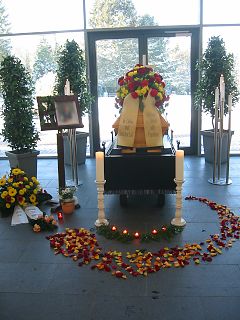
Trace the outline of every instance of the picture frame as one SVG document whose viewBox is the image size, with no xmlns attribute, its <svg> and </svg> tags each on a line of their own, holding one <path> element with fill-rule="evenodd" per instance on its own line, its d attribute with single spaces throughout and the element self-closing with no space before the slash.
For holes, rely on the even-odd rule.
<svg viewBox="0 0 240 320">
<path fill-rule="evenodd" d="M 80 114 L 80 108 L 77 96 L 73 95 L 66 96 L 62 96 L 56 95 L 58 96 L 49 96 L 37 97 L 38 108 L 41 128 L 42 131 L 47 130 L 72 129 L 71 128 L 83 128 L 82 120 Z"/>
<path fill-rule="evenodd" d="M 78 96 L 72 95 L 67 96 L 63 95 L 65 96 L 54 96 L 54 101 L 56 113 L 56 117 L 58 128 L 76 128 L 83 127 L 82 121 L 79 112 L 80 106 L 79 108 L 79 103 L 77 97 Z"/>
</svg>

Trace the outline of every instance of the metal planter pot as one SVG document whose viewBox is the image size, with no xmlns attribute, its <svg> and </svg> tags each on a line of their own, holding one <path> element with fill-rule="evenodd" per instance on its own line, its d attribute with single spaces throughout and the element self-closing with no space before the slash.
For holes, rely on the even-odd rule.
<svg viewBox="0 0 240 320">
<path fill-rule="evenodd" d="M 214 131 L 212 130 L 205 130 L 200 132 L 203 137 L 203 145 L 204 149 L 205 161 L 209 163 L 213 163 L 214 155 Z M 227 142 L 228 144 L 228 131 L 226 130 L 225 129 L 223 133 L 222 144 L 221 163 L 223 164 L 227 162 L 228 147 Z M 231 131 L 231 137 L 234 133 L 234 131 Z"/>
<path fill-rule="evenodd" d="M 33 150 L 33 151 L 25 153 L 17 153 L 13 151 L 6 151 L 5 153 L 8 158 L 10 165 L 11 168 L 19 168 L 24 171 L 27 175 L 30 178 L 34 176 L 37 177 L 37 156 L 39 155 L 40 151 L 36 150 Z"/>
</svg>

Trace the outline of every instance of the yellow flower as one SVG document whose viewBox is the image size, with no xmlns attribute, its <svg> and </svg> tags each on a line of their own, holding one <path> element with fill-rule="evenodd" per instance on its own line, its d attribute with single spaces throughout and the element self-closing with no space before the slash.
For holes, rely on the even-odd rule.
<svg viewBox="0 0 240 320">
<path fill-rule="evenodd" d="M 10 209 L 9 208 L 12 206 L 8 203 L 6 203 L 6 208 Z"/>
<path fill-rule="evenodd" d="M 147 85 L 146 87 L 144 87 L 140 90 L 141 94 L 141 95 L 145 95 L 148 90 L 148 89 Z"/>
<path fill-rule="evenodd" d="M 35 178 L 37 177 L 33 177 L 31 178 L 33 182 L 33 183 L 38 184 L 39 184 L 39 181 Z"/>
<path fill-rule="evenodd" d="M 24 195 L 25 194 L 24 189 L 20 189 L 19 192 L 20 195 Z"/>
<path fill-rule="evenodd" d="M 17 194 L 17 190 L 13 188 L 10 188 L 8 192 L 11 197 L 13 197 Z"/>
<path fill-rule="evenodd" d="M 11 183 L 13 182 L 13 178 L 8 178 L 8 182 Z"/>
<path fill-rule="evenodd" d="M 37 224 L 34 224 L 33 229 L 34 232 L 40 232 L 41 231 L 41 227 Z"/>
<path fill-rule="evenodd" d="M 30 185 L 25 185 L 25 188 L 30 189 Z"/>
<path fill-rule="evenodd" d="M 28 178 L 26 177 L 24 177 L 24 181 L 28 181 Z"/>
<path fill-rule="evenodd" d="M 16 188 L 19 187 L 19 183 L 15 182 L 11 185 L 14 185 L 12 186 Z"/>
<path fill-rule="evenodd" d="M 160 97 L 160 100 L 164 99 L 163 98 L 162 94 L 160 92 L 156 95 Z"/>
<path fill-rule="evenodd" d="M 35 194 L 31 194 L 30 198 L 29 198 L 32 203 L 36 201 L 36 195 Z"/>
<path fill-rule="evenodd" d="M 17 175 L 21 174 L 22 172 L 22 170 L 18 168 L 16 168 L 12 170 L 12 174 L 16 176 Z"/>
<path fill-rule="evenodd" d="M 36 187 L 33 191 L 34 194 L 36 195 L 38 193 L 38 189 Z"/>
<path fill-rule="evenodd" d="M 15 202 L 15 198 L 13 197 L 11 197 L 11 203 L 14 203 Z"/>
<path fill-rule="evenodd" d="M 1 194 L 1 198 L 4 199 L 8 194 L 8 192 L 7 191 L 3 191 Z"/>
<path fill-rule="evenodd" d="M 33 185 L 33 182 L 29 182 L 29 184 L 32 188 Z"/>
<path fill-rule="evenodd" d="M 5 176 L 1 178 L 0 181 L 0 186 L 4 186 L 6 184 L 6 180 Z"/>
<path fill-rule="evenodd" d="M 128 75 L 130 77 L 132 77 L 134 74 L 134 72 L 129 72 Z"/>
</svg>

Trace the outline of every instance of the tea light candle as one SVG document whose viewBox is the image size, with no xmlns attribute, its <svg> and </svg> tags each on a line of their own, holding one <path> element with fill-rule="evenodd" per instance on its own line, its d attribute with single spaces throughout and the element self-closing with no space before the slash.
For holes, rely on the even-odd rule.
<svg viewBox="0 0 240 320">
<path fill-rule="evenodd" d="M 116 226 L 112 226 L 111 230 L 114 231 L 118 230 L 117 229 Z"/>
<path fill-rule="evenodd" d="M 182 181 L 184 176 L 184 151 L 182 150 L 176 150 L 176 155 L 175 166 L 175 170 L 176 180 L 178 180 Z"/>
<path fill-rule="evenodd" d="M 152 232 L 153 235 L 156 235 L 158 233 L 156 229 L 153 229 Z"/>
<path fill-rule="evenodd" d="M 137 232 L 135 232 L 134 236 L 135 238 L 139 238 L 140 236 L 141 235 Z"/>
<path fill-rule="evenodd" d="M 59 220 L 62 219 L 63 219 L 63 217 L 62 212 L 58 212 L 57 215 Z"/>
<path fill-rule="evenodd" d="M 127 233 L 128 235 L 128 232 L 125 228 L 122 233 L 126 235 Z"/>
<path fill-rule="evenodd" d="M 99 151 L 98 152 L 97 151 L 95 155 L 96 157 L 96 181 L 104 181 L 104 152 Z"/>
</svg>

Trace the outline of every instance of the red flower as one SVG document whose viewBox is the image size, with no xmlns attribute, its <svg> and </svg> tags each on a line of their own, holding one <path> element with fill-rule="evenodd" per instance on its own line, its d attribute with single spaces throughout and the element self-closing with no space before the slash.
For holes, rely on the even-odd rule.
<svg viewBox="0 0 240 320">
<path fill-rule="evenodd" d="M 161 83 L 161 79 L 158 75 L 156 78 L 155 76 L 155 80 L 157 83 Z"/>
<path fill-rule="evenodd" d="M 134 91 L 134 92 L 131 93 L 131 95 L 134 99 L 138 98 L 138 93 Z"/>
<path fill-rule="evenodd" d="M 118 80 L 118 84 L 121 85 L 123 84 L 121 84 L 124 79 L 123 75 L 122 78 L 121 76 Z"/>
<path fill-rule="evenodd" d="M 156 78 L 160 78 L 161 82 L 162 80 L 163 79 L 161 75 L 157 73 L 154 73 L 154 77 Z"/>
<path fill-rule="evenodd" d="M 124 80 L 123 79 L 118 82 L 118 83 L 120 86 L 124 85 Z"/>
<path fill-rule="evenodd" d="M 134 83 L 129 83 L 128 86 L 129 90 L 132 91 L 133 91 L 135 87 Z"/>
<path fill-rule="evenodd" d="M 145 74 L 146 72 L 146 68 L 139 68 L 138 71 L 139 74 Z"/>
<path fill-rule="evenodd" d="M 150 95 L 153 97 L 157 96 L 158 92 L 156 89 L 153 89 L 150 91 Z"/>
<path fill-rule="evenodd" d="M 5 199 L 7 203 L 11 203 L 11 196 L 7 195 L 5 198 Z"/>
<path fill-rule="evenodd" d="M 141 84 L 142 87 L 147 86 L 148 86 L 148 79 L 147 81 L 146 79 L 142 81 Z"/>
<path fill-rule="evenodd" d="M 23 197 L 21 195 L 17 195 L 17 201 L 21 203 L 23 201 Z"/>
<path fill-rule="evenodd" d="M 132 80 L 132 77 L 128 76 L 127 75 L 125 79 L 127 82 Z"/>
</svg>

